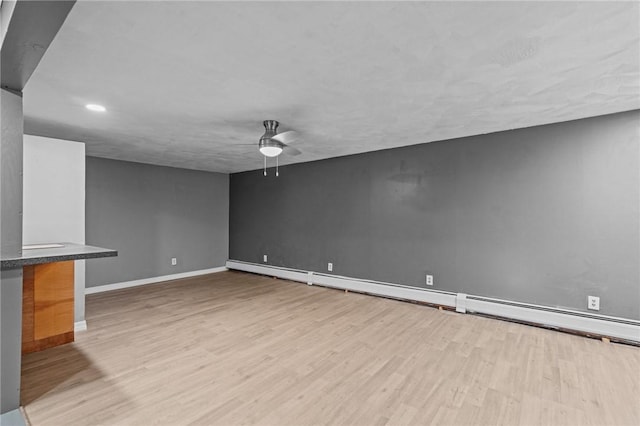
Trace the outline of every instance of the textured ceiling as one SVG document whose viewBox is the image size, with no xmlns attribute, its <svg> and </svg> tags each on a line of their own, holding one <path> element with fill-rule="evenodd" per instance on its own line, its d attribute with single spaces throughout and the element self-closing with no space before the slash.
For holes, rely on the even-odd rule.
<svg viewBox="0 0 640 426">
<path fill-rule="evenodd" d="M 77 2 L 24 91 L 25 125 L 27 133 L 86 142 L 88 155 L 219 172 L 233 172 L 261 168 L 262 158 L 255 145 L 263 132 L 262 119 L 278 119 L 282 130 L 295 129 L 301 133 L 296 147 L 304 153 L 296 157 L 280 156 L 281 164 L 305 161 L 568 120 L 640 108 L 640 26 L 638 2 L 497 3 L 352 2 Z M 102 115 L 85 110 L 85 103 L 101 103 L 109 110 Z"/>
</svg>

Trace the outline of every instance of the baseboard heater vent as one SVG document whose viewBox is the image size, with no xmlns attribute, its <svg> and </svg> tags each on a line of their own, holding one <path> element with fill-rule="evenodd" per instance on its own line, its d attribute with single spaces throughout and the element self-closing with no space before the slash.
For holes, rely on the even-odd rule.
<svg viewBox="0 0 640 426">
<path fill-rule="evenodd" d="M 601 338 L 605 337 L 617 342 L 640 345 L 640 321 L 608 316 L 587 313 L 568 309 L 551 307 L 476 296 L 466 295 L 466 312 L 473 313 L 494 317 L 502 318 L 523 323 L 557 329 L 561 331 L 573 332 L 595 338 Z"/>
<path fill-rule="evenodd" d="M 594 314 L 566 309 L 550 307 L 459 293 L 455 293 L 354 278 L 294 269 L 233 260 L 229 260 L 225 265 L 228 269 L 254 273 L 305 283 L 309 285 L 317 285 L 402 300 L 417 302 L 442 307 L 462 313 L 472 313 L 570 332 L 598 338 L 605 337 L 615 341 L 631 344 L 640 344 L 640 321 Z"/>
</svg>

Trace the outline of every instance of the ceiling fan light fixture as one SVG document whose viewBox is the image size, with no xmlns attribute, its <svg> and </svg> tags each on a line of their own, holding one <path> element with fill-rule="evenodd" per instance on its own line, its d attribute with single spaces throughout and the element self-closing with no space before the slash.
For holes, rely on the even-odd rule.
<svg viewBox="0 0 640 426">
<path fill-rule="evenodd" d="M 264 156 L 269 157 L 276 157 L 282 153 L 284 145 L 280 142 L 276 140 L 272 139 L 277 133 L 277 128 L 279 123 L 275 120 L 265 120 L 263 124 L 265 128 L 265 133 L 261 137 L 259 141 L 259 150 Z"/>
<path fill-rule="evenodd" d="M 87 104 L 86 103 L 85 108 L 91 111 L 98 112 L 106 112 L 106 108 L 104 106 L 97 104 Z"/>
<path fill-rule="evenodd" d="M 267 157 L 276 157 L 281 154 L 283 150 L 282 147 L 274 145 L 273 146 L 269 146 L 265 145 L 266 146 L 261 146 L 259 149 L 262 154 Z"/>
</svg>

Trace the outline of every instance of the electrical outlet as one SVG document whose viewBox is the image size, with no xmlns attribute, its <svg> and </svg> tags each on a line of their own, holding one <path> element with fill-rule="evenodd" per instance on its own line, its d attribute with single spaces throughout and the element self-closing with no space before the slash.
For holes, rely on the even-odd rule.
<svg viewBox="0 0 640 426">
<path fill-rule="evenodd" d="M 599 310 L 600 302 L 600 298 L 595 296 L 588 296 L 588 309 L 590 310 L 594 310 L 598 311 Z"/>
<path fill-rule="evenodd" d="M 333 263 L 329 262 L 328 265 L 327 269 L 328 269 L 329 272 L 332 272 L 333 270 Z"/>
<path fill-rule="evenodd" d="M 433 286 L 433 275 L 427 274 L 426 277 L 426 285 Z"/>
<path fill-rule="evenodd" d="M 173 257 L 175 258 L 171 258 L 171 265 L 173 266 L 177 265 L 177 258 Z"/>
<path fill-rule="evenodd" d="M 264 254 L 263 257 L 263 262 L 265 262 L 265 264 L 268 260 L 268 258 L 266 254 Z"/>
</svg>

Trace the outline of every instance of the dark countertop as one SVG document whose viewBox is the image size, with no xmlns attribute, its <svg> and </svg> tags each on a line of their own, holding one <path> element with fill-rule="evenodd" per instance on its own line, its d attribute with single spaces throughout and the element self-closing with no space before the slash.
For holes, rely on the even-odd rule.
<svg viewBox="0 0 640 426">
<path fill-rule="evenodd" d="M 78 260 L 117 256 L 119 252 L 110 249 L 86 245 L 62 242 L 64 243 L 59 243 L 62 247 L 47 248 L 27 249 L 22 249 L 22 255 L 14 256 L 1 256 L 1 270 L 18 268 L 27 265 L 57 262 L 71 260 Z"/>
</svg>

